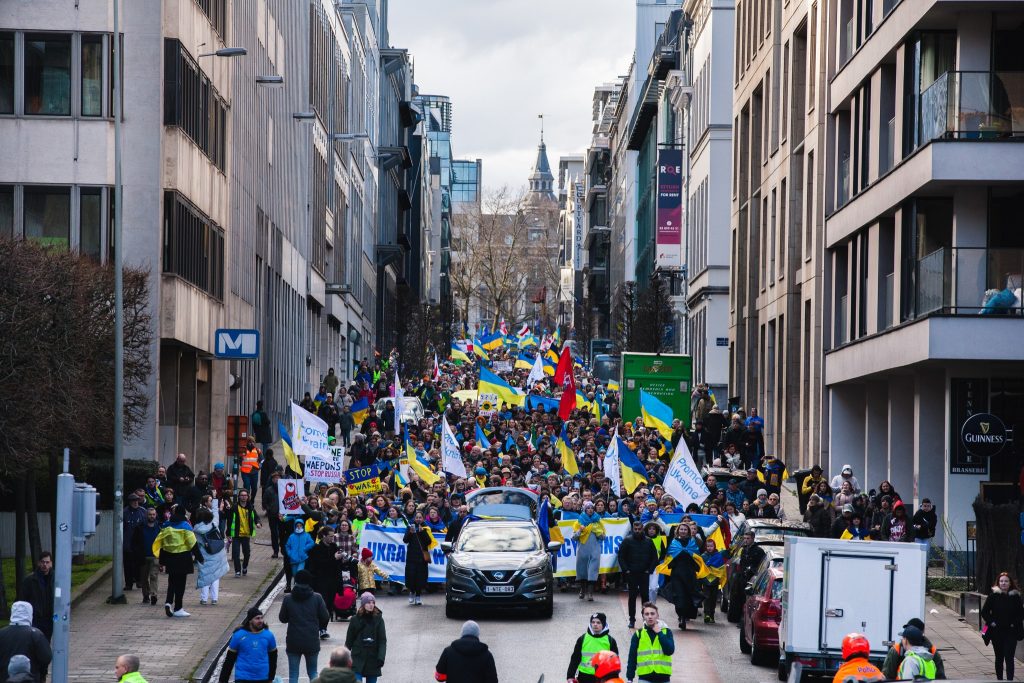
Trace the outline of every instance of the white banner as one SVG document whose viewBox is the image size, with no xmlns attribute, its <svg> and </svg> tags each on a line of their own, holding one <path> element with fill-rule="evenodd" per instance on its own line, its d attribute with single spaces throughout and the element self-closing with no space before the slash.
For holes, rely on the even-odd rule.
<svg viewBox="0 0 1024 683">
<path fill-rule="evenodd" d="M 406 527 L 384 527 L 367 523 L 361 533 L 360 552 L 365 548 L 369 548 L 373 554 L 374 561 L 383 572 L 389 575 L 391 580 L 404 584 L 406 555 L 408 547 L 403 541 Z M 446 556 L 438 545 L 431 552 L 431 563 L 428 567 L 428 582 L 444 583 L 446 573 Z M 414 545 L 414 552 L 420 552 L 418 546 Z M 444 538 L 437 538 L 439 544 Z"/>
<path fill-rule="evenodd" d="M 343 462 L 344 447 L 331 448 L 331 455 L 325 457 L 320 455 L 307 455 L 304 463 L 304 479 L 312 484 L 324 483 L 335 484 L 342 482 L 344 466 Z"/>
<path fill-rule="evenodd" d="M 666 492 L 674 498 L 678 505 L 685 509 L 692 503 L 701 504 L 711 494 L 695 464 L 684 438 L 680 438 L 671 462 L 665 476 L 663 484 Z"/>
<path fill-rule="evenodd" d="M 302 480 L 292 479 L 278 479 L 278 492 L 280 508 L 280 514 L 285 515 L 302 513 L 302 505 L 300 500 L 304 493 Z"/>
<path fill-rule="evenodd" d="M 468 477 L 464 462 L 461 456 L 461 452 L 458 442 L 445 417 L 443 415 L 442 420 L 442 470 L 446 472 L 462 478 Z"/>
<path fill-rule="evenodd" d="M 620 493 L 621 487 L 621 478 L 620 459 L 618 453 L 618 448 L 617 427 L 611 438 L 609 446 L 604 456 L 603 471 L 610 483 L 610 489 L 617 497 Z"/>
<path fill-rule="evenodd" d="M 491 393 L 478 393 L 478 414 L 482 416 L 490 416 L 499 408 L 499 398 L 497 394 Z"/>
<path fill-rule="evenodd" d="M 330 446 L 328 440 L 328 428 L 326 422 L 293 402 L 291 406 L 291 428 L 292 446 L 296 455 L 318 455 L 324 457 L 331 457 Z"/>
<path fill-rule="evenodd" d="M 603 524 L 606 534 L 602 542 L 602 550 L 600 564 L 600 574 L 619 572 L 617 561 L 618 551 L 622 541 L 627 534 L 631 532 L 631 522 L 627 519 L 603 519 Z M 579 541 L 572 539 L 574 521 L 559 521 L 558 525 L 565 540 L 557 554 L 557 564 L 554 575 L 561 578 L 576 577 L 576 556 L 579 545 Z"/>
<path fill-rule="evenodd" d="M 500 372 L 509 372 L 513 370 L 512 361 L 492 361 L 492 370 L 497 373 Z"/>
</svg>

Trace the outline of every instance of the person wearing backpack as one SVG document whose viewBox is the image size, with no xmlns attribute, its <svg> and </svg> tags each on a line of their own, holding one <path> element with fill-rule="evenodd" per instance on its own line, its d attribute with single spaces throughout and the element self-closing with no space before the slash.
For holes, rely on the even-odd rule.
<svg viewBox="0 0 1024 683">
<path fill-rule="evenodd" d="M 197 573 L 197 587 L 200 592 L 200 605 L 217 605 L 219 596 L 219 580 L 228 570 L 227 556 L 224 540 L 214 522 L 211 510 L 201 506 L 196 513 L 196 519 L 197 523 L 194 529 L 200 552 L 204 560 Z"/>
<path fill-rule="evenodd" d="M 236 504 L 230 514 L 226 535 L 233 540 L 232 547 L 232 559 L 236 578 L 246 575 L 251 553 L 251 539 L 255 534 L 256 529 L 262 525 L 251 501 L 249 491 L 243 488 L 239 490 Z M 240 552 L 243 556 L 240 562 Z"/>
</svg>

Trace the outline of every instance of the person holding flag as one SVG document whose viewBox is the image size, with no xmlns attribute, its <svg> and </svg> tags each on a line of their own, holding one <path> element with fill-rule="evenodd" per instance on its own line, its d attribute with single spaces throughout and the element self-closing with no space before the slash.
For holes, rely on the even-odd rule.
<svg viewBox="0 0 1024 683">
<path fill-rule="evenodd" d="M 726 581 L 726 575 L 725 558 L 721 550 L 717 547 L 715 539 L 708 537 L 705 542 L 705 548 L 701 556 L 704 563 L 710 573 L 703 579 L 704 609 L 704 624 L 715 624 L 715 612 L 721 590 Z"/>
<path fill-rule="evenodd" d="M 581 513 L 573 526 L 573 539 L 579 541 L 576 560 L 576 577 L 580 586 L 579 599 L 593 601 L 593 585 L 599 578 L 602 543 L 605 533 L 601 518 L 596 514 L 594 503 L 588 499 L 583 504 Z"/>
<path fill-rule="evenodd" d="M 673 538 L 668 547 L 665 561 L 658 569 L 659 573 L 664 573 L 667 568 L 668 579 L 662 589 L 662 596 L 674 605 L 680 630 L 687 630 L 687 620 L 695 619 L 698 615 L 697 604 L 702 598 L 697 581 L 707 575 L 708 571 L 701 556 L 699 547 L 693 537 L 690 527 L 684 522 L 675 527 Z"/>
</svg>

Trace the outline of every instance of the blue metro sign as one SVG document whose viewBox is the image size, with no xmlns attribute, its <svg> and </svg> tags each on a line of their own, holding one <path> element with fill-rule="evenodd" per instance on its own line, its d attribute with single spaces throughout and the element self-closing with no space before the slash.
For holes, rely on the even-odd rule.
<svg viewBox="0 0 1024 683">
<path fill-rule="evenodd" d="M 214 348 L 214 354 L 215 358 L 232 359 L 255 359 L 259 358 L 260 342 L 259 331 L 254 329 L 219 329 L 215 331 Z"/>
</svg>

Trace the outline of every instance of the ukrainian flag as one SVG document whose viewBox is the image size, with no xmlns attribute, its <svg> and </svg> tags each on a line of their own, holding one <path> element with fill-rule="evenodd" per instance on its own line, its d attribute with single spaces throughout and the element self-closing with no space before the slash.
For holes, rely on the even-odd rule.
<svg viewBox="0 0 1024 683">
<path fill-rule="evenodd" d="M 696 578 L 699 580 L 709 576 L 711 572 L 701 555 L 696 553 L 689 553 L 697 566 Z M 674 555 L 670 554 L 666 554 L 664 561 L 655 568 L 655 573 L 661 575 L 668 576 L 672 573 L 668 566 L 674 558 L 681 552 L 690 552 L 685 549 L 683 549 Z"/>
<path fill-rule="evenodd" d="M 608 380 L 606 384 L 606 388 L 610 391 L 614 391 L 619 392 L 619 383 L 614 380 Z"/>
<path fill-rule="evenodd" d="M 727 576 L 726 573 L 725 561 L 720 551 L 716 550 L 715 552 L 706 554 L 701 556 L 704 563 L 707 568 L 709 575 L 706 579 L 710 582 L 717 582 L 720 589 L 725 586 Z"/>
<path fill-rule="evenodd" d="M 555 373 L 556 368 L 556 364 L 552 363 L 545 357 L 542 361 L 543 365 L 542 369 L 546 375 L 554 377 L 553 376 Z"/>
<path fill-rule="evenodd" d="M 673 420 L 673 416 L 671 408 L 654 396 L 641 389 L 640 396 L 640 406 L 645 426 L 657 429 L 665 439 L 671 440 L 673 434 L 671 425 Z"/>
<path fill-rule="evenodd" d="M 416 452 L 412 447 L 406 430 L 404 437 L 405 443 L 405 455 L 408 459 L 410 467 L 415 471 L 420 478 L 426 485 L 431 486 L 441 478 L 430 469 L 428 465 L 419 458 Z"/>
<path fill-rule="evenodd" d="M 576 457 L 567 440 L 567 423 L 563 423 L 561 433 L 557 440 L 557 447 L 561 457 L 561 463 L 565 471 L 572 476 L 579 474 Z"/>
<path fill-rule="evenodd" d="M 450 348 L 450 358 L 457 361 L 469 362 L 471 360 L 465 351 L 459 349 L 453 344 Z"/>
<path fill-rule="evenodd" d="M 594 417 L 600 418 L 600 411 L 597 405 L 597 401 L 589 401 L 581 393 L 577 392 L 577 408 L 585 409 L 591 412 Z"/>
<path fill-rule="evenodd" d="M 486 368 L 480 368 L 480 374 L 478 384 L 478 393 L 487 393 L 496 394 L 502 401 L 511 406 L 521 406 L 525 401 L 525 395 L 520 393 L 510 385 L 495 374 Z"/>
<path fill-rule="evenodd" d="M 550 348 L 545 352 L 545 360 L 550 361 L 553 365 L 557 366 L 560 358 L 558 353 L 554 349 Z"/>
<path fill-rule="evenodd" d="M 478 340 L 473 343 L 473 351 L 476 356 L 485 361 L 489 361 L 489 357 L 482 346 Z"/>
<path fill-rule="evenodd" d="M 404 464 L 408 465 L 404 458 L 399 461 L 399 465 L 395 468 L 394 472 L 396 481 L 400 487 L 404 487 L 409 484 L 409 480 L 402 473 L 401 466 L 404 462 Z"/>
<path fill-rule="evenodd" d="M 296 455 L 293 450 L 291 439 L 287 429 L 283 423 L 279 421 L 279 433 L 281 437 L 281 442 L 287 465 L 294 473 L 301 474 L 303 471 Z"/>
<path fill-rule="evenodd" d="M 506 454 L 510 453 L 513 450 L 518 450 L 514 439 L 513 438 L 511 432 L 507 436 L 503 449 Z"/>
<path fill-rule="evenodd" d="M 499 333 L 482 336 L 479 341 L 481 342 L 484 349 L 488 351 L 492 351 L 502 347 L 504 342 L 504 337 Z"/>
<path fill-rule="evenodd" d="M 362 425 L 368 415 L 369 403 L 368 397 L 364 397 L 354 402 L 350 409 L 353 420 L 356 425 Z"/>
<path fill-rule="evenodd" d="M 480 425 L 477 422 L 475 429 L 475 436 L 477 443 L 482 449 L 490 449 L 491 445 Z"/>
<path fill-rule="evenodd" d="M 519 338 L 519 348 L 525 348 L 538 345 L 538 341 L 535 335 L 531 334 L 527 334 Z"/>
<path fill-rule="evenodd" d="M 517 358 L 515 362 L 514 367 L 518 369 L 522 369 L 531 370 L 534 364 L 534 360 L 524 353 L 520 353 Z"/>
<path fill-rule="evenodd" d="M 617 444 L 617 451 L 619 460 L 622 479 L 622 483 L 628 493 L 632 494 L 639 487 L 647 484 L 647 472 L 645 467 L 636 454 L 629 449 L 627 445 L 620 437 L 616 436 Z"/>
</svg>

